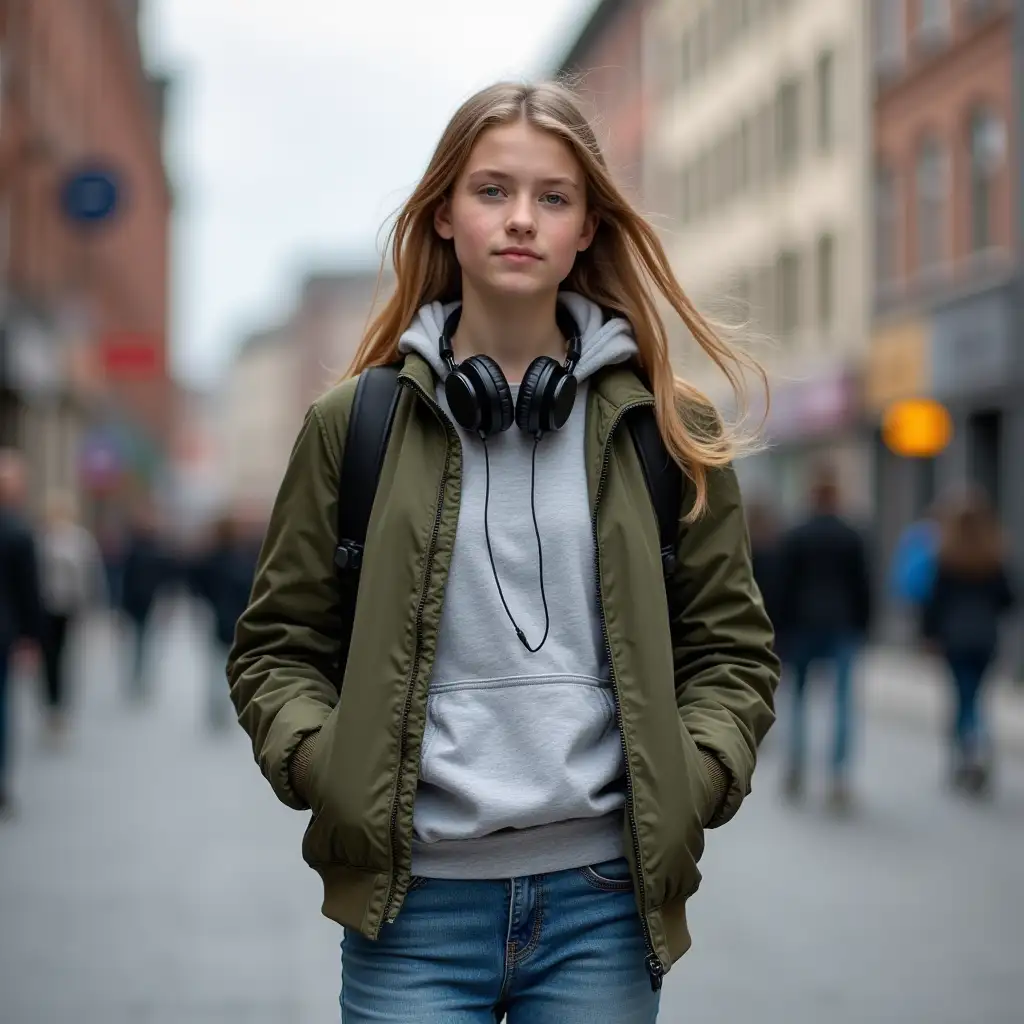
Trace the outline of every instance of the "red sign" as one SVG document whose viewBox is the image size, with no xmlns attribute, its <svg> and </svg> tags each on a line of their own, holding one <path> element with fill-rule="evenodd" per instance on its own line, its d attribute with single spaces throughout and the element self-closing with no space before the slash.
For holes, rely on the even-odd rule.
<svg viewBox="0 0 1024 1024">
<path fill-rule="evenodd" d="M 119 333 L 105 336 L 101 343 L 102 363 L 107 376 L 112 379 L 131 379 L 148 378 L 162 375 L 164 370 L 162 339 L 155 335 L 136 333 Z"/>
</svg>

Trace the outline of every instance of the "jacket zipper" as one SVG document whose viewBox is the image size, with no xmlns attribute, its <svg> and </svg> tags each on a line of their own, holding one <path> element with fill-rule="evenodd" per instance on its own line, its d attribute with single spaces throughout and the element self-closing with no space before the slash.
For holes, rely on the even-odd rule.
<svg viewBox="0 0 1024 1024">
<path fill-rule="evenodd" d="M 623 417 L 629 412 L 640 407 L 654 405 L 649 401 L 636 401 L 625 405 L 619 409 L 609 429 L 595 501 L 592 522 L 595 552 L 595 565 L 598 587 L 598 605 L 603 639 L 612 683 L 619 712 L 620 738 L 626 770 L 626 793 L 627 809 L 632 837 L 641 911 L 641 920 L 647 954 L 645 962 L 653 992 L 661 990 L 665 968 L 655 951 L 647 917 L 646 891 L 641 862 L 639 835 L 635 818 L 633 798 L 633 784 L 628 750 L 621 722 L 621 700 L 615 675 L 603 601 L 597 519 L 599 505 L 610 462 L 614 433 Z"/>
<path fill-rule="evenodd" d="M 392 807 L 390 822 L 390 839 L 393 863 L 397 858 L 397 831 L 398 811 L 407 752 L 408 722 L 412 701 L 413 689 L 418 672 L 421 646 L 419 640 L 423 630 L 423 616 L 429 590 L 433 557 L 442 519 L 443 503 L 451 457 L 451 436 L 449 423 L 442 410 L 433 399 L 429 397 L 420 385 L 399 376 L 399 384 L 417 393 L 434 412 L 445 431 L 446 437 L 446 456 L 438 493 L 437 508 L 426 556 L 426 569 L 415 621 L 416 648 L 408 682 L 400 734 L 399 767 Z M 383 923 L 393 923 L 397 916 L 392 914 L 395 891 L 395 871 L 393 870 L 382 916 Z"/>
</svg>

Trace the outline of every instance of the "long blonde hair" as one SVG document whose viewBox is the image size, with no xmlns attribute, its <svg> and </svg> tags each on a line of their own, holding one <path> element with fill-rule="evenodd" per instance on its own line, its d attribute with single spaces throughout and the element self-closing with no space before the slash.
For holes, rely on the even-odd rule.
<svg viewBox="0 0 1024 1024">
<path fill-rule="evenodd" d="M 452 242 L 441 239 L 434 229 L 434 213 L 456 182 L 480 134 L 489 128 L 523 120 L 560 138 L 569 146 L 586 175 L 588 208 L 596 212 L 600 222 L 592 245 L 578 256 L 573 269 L 563 285 L 629 321 L 639 350 L 639 363 L 649 382 L 654 396 L 656 420 L 668 451 L 695 484 L 696 500 L 689 518 L 697 518 L 707 507 L 707 471 L 728 464 L 736 454 L 741 440 L 735 427 L 727 427 L 703 392 L 673 374 L 667 333 L 657 307 L 657 293 L 665 299 L 706 354 L 725 376 L 742 411 L 747 403 L 745 371 L 752 370 L 768 390 L 765 373 L 754 359 L 724 342 L 689 300 L 673 273 L 669 259 L 654 229 L 631 205 L 612 180 L 595 135 L 570 90 L 556 83 L 535 84 L 499 83 L 478 92 L 459 108 L 444 131 L 422 178 L 398 214 L 388 236 L 396 281 L 395 290 L 377 317 L 370 323 L 346 375 L 397 360 L 399 338 L 424 303 L 461 298 L 461 273 Z"/>
</svg>

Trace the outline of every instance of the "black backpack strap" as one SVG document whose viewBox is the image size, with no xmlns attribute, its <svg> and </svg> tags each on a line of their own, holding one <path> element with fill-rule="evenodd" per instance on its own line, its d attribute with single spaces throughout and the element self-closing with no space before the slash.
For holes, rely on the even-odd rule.
<svg viewBox="0 0 1024 1024">
<path fill-rule="evenodd" d="M 351 641 L 366 534 L 399 395 L 398 364 L 365 369 L 359 376 L 348 425 L 338 484 L 338 540 L 334 560 L 338 575 L 339 637 L 337 680 L 339 693 L 342 687 Z"/>
<path fill-rule="evenodd" d="M 668 453 L 660 434 L 652 406 L 643 406 L 628 416 L 627 423 L 637 452 L 659 528 L 659 540 L 664 576 L 669 578 L 676 566 L 676 550 L 683 495 L 683 475 L 681 469 Z"/>
<path fill-rule="evenodd" d="M 335 554 L 335 565 L 343 575 L 358 574 L 362 564 L 363 549 L 381 468 L 386 451 L 399 393 L 397 364 L 367 368 L 359 375 L 348 426 L 338 486 L 338 544 Z"/>
</svg>

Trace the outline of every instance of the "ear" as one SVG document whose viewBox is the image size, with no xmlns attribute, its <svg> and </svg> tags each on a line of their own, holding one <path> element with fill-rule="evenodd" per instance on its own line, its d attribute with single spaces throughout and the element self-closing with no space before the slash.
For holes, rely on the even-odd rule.
<svg viewBox="0 0 1024 1024">
<path fill-rule="evenodd" d="M 438 205 L 434 214 L 434 226 L 437 233 L 442 239 L 451 240 L 454 235 L 454 227 L 452 222 L 451 209 L 451 204 L 449 198 L 445 197 Z"/>
<path fill-rule="evenodd" d="M 594 210 L 587 213 L 578 241 L 577 250 L 582 252 L 589 248 L 594 239 L 599 222 L 599 216 Z"/>
</svg>

